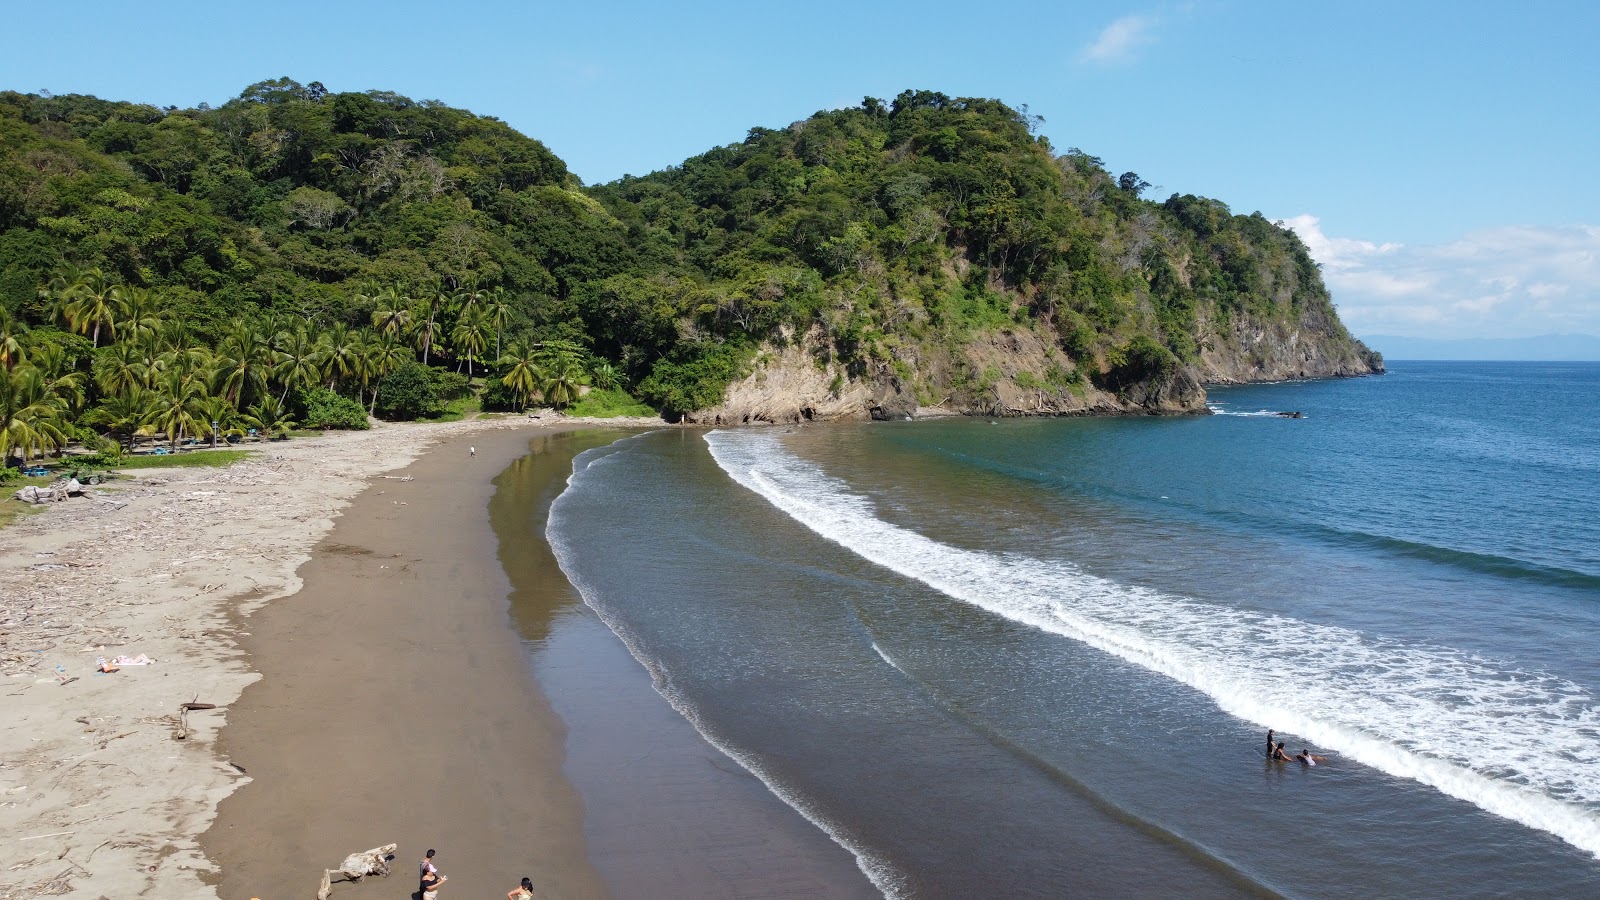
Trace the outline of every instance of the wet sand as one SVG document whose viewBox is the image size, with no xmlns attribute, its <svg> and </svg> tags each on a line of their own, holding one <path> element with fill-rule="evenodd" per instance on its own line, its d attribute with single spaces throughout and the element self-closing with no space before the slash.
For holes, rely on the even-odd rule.
<svg viewBox="0 0 1600 900">
<path fill-rule="evenodd" d="M 324 868 L 337 866 L 345 855 L 390 843 L 400 845 L 393 875 L 386 883 L 334 886 L 334 897 L 394 897 L 415 890 L 417 859 L 435 847 L 449 897 L 502 897 L 524 874 L 538 879 L 544 896 L 598 897 L 606 892 L 583 846 L 580 797 L 560 772 L 564 733 L 560 722 L 527 676 L 526 652 L 505 619 L 508 582 L 495 557 L 497 543 L 484 512 L 494 476 L 529 450 L 528 432 L 448 437 L 403 471 L 415 481 L 377 480 L 355 500 L 301 570 L 303 589 L 241 620 L 242 644 L 261 677 L 234 706 L 219 741 L 221 753 L 245 769 L 253 781 L 222 802 L 217 820 L 200 844 L 221 870 L 218 892 L 224 898 L 312 896 Z"/>
<path fill-rule="evenodd" d="M 395 874 L 386 882 L 334 885 L 334 897 L 387 897 L 415 891 L 416 859 L 435 847 L 447 897 L 500 897 L 525 874 L 534 880 L 538 897 L 851 897 L 876 895 L 849 855 L 696 734 L 652 689 L 646 673 L 575 595 L 542 542 L 545 510 L 564 485 L 573 453 L 617 438 L 615 430 L 564 434 L 541 431 L 449 437 L 404 471 L 415 481 L 378 480 L 355 500 L 300 572 L 305 588 L 238 622 L 254 668 L 264 676 L 233 707 L 218 747 L 254 780 L 222 803 L 216 823 L 200 843 L 222 872 L 216 884 L 222 898 L 310 896 L 322 872 L 349 853 L 398 842 Z"/>
</svg>

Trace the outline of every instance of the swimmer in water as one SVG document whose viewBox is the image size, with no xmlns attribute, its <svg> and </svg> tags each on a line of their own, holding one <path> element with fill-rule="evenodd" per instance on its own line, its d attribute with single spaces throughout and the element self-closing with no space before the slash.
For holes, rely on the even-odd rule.
<svg viewBox="0 0 1600 900">
<path fill-rule="evenodd" d="M 1293 759 L 1308 767 L 1317 765 L 1321 762 L 1325 761 L 1325 757 L 1311 754 L 1309 749 L 1304 749 L 1297 755 Z"/>
<path fill-rule="evenodd" d="M 1273 761 L 1290 761 L 1291 758 L 1287 755 L 1285 748 L 1285 742 L 1279 740 L 1269 755 L 1269 759 Z"/>
</svg>

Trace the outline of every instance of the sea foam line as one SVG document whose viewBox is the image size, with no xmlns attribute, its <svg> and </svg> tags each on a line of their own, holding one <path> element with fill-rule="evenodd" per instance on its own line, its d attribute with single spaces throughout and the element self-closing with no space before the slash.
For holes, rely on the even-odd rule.
<svg viewBox="0 0 1600 900">
<path fill-rule="evenodd" d="M 1083 642 L 1200 690 L 1228 713 L 1263 726 L 1270 724 L 1395 776 L 1410 778 L 1600 856 L 1600 705 L 1580 685 L 1446 648 L 1402 644 L 1339 627 L 1221 607 L 1089 575 L 1067 563 L 948 546 L 878 518 L 870 500 L 783 449 L 776 435 L 718 431 L 705 435 L 714 459 L 732 478 L 811 530 L 859 556 L 996 615 Z"/>
<path fill-rule="evenodd" d="M 897 900 L 905 895 L 905 877 L 888 862 L 849 838 L 844 828 L 787 787 L 756 756 L 743 753 L 708 724 L 696 706 L 673 684 L 670 671 L 646 652 L 637 636 L 604 602 L 604 598 L 577 574 L 576 554 L 561 535 L 563 512 L 578 481 L 590 468 L 609 462 L 618 449 L 620 441 L 604 447 L 586 451 L 574 458 L 573 473 L 567 480 L 567 488 L 551 502 L 546 529 L 546 539 L 562 571 L 582 599 L 620 640 L 633 658 L 645 668 L 656 691 L 711 745 L 751 773 L 775 796 L 852 855 L 860 871 L 886 898 Z"/>
</svg>

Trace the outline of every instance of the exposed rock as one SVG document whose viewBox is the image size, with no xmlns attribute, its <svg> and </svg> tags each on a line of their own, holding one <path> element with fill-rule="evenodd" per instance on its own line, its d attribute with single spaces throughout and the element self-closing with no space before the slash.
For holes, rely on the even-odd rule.
<svg viewBox="0 0 1600 900">
<path fill-rule="evenodd" d="M 1227 384 L 1380 374 L 1385 372 L 1381 358 L 1349 335 L 1341 323 L 1319 310 L 1307 308 L 1293 321 L 1264 323 L 1240 312 L 1223 321 L 1202 322 L 1201 379 L 1208 384 Z"/>
<path fill-rule="evenodd" d="M 1031 329 L 1000 330 L 978 337 L 955 351 L 946 346 L 899 348 L 900 369 L 917 373 L 921 390 L 906 383 L 889 362 L 869 362 L 862 373 L 838 360 L 819 328 L 779 346 L 764 346 L 748 375 L 730 385 L 721 405 L 685 415 L 686 423 L 724 426 L 834 420 L 890 420 L 958 415 L 1015 416 L 1066 416 L 1146 414 L 1206 414 L 1205 393 L 1194 373 L 1183 369 L 1165 381 L 1140 383 L 1117 394 L 1100 389 L 1078 375 L 1071 360 Z"/>
</svg>

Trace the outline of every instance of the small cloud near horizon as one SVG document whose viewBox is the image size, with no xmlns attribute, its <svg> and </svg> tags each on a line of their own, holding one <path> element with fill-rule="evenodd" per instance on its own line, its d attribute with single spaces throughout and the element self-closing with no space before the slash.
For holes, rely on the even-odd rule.
<svg viewBox="0 0 1600 900">
<path fill-rule="evenodd" d="M 1555 333 L 1600 334 L 1600 226 L 1503 226 L 1475 231 L 1443 244 L 1409 246 L 1325 235 L 1317 216 L 1303 214 L 1282 221 L 1297 233 L 1319 265 L 1345 324 L 1352 332 L 1434 338 L 1527 337 Z"/>
<path fill-rule="evenodd" d="M 1153 38 L 1152 32 L 1159 21 L 1156 16 L 1145 14 L 1130 14 L 1114 21 L 1105 27 L 1091 44 L 1082 51 L 1079 57 L 1079 62 L 1108 65 L 1131 61 L 1136 49 L 1151 42 Z"/>
</svg>

